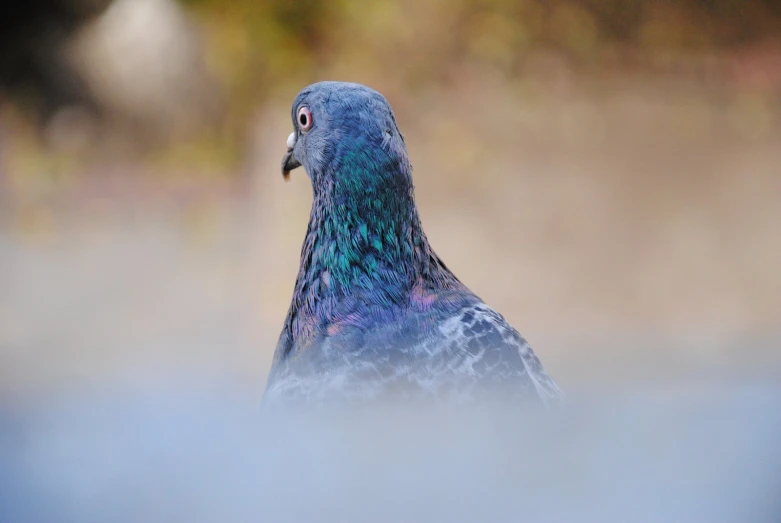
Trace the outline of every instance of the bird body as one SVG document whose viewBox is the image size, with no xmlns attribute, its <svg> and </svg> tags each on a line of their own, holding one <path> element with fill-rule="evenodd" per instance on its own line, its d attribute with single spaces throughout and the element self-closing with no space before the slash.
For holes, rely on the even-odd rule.
<svg viewBox="0 0 781 523">
<path fill-rule="evenodd" d="M 283 175 L 302 164 L 313 183 L 314 199 L 292 300 L 274 356 L 264 401 L 293 400 L 315 403 L 331 399 L 360 401 L 391 396 L 474 397 L 491 390 L 514 396 L 557 400 L 562 396 L 525 340 L 498 314 L 461 283 L 432 250 L 422 228 L 414 200 L 411 165 L 391 108 L 382 95 L 362 85 L 337 82 L 320 82 L 301 90 L 291 109 L 295 130 L 288 141 L 288 152 L 283 160 Z"/>
</svg>

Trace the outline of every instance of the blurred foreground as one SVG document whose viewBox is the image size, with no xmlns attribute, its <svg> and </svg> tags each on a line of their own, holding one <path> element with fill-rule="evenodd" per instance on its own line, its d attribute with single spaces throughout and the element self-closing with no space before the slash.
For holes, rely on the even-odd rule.
<svg viewBox="0 0 781 523">
<path fill-rule="evenodd" d="M 725 381 L 716 386 L 689 388 L 677 391 L 638 390 L 611 397 L 575 397 L 567 410 L 551 412 L 493 409 L 430 412 L 423 408 L 381 409 L 363 413 L 325 412 L 311 418 L 261 416 L 256 402 L 247 402 L 235 387 L 216 381 L 213 387 L 188 387 L 179 382 L 144 392 L 121 387 L 88 391 L 43 406 L 0 412 L 0 515 L 7 522 L 220 522 L 229 521 L 518 522 L 618 522 L 775 523 L 781 516 L 781 454 L 777 436 L 781 426 L 781 390 L 776 383 L 743 386 Z"/>
</svg>

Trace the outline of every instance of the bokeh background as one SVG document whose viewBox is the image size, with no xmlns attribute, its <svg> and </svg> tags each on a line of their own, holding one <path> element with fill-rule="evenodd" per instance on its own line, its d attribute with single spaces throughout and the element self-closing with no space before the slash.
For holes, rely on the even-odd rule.
<svg viewBox="0 0 781 523">
<path fill-rule="evenodd" d="M 623 521 L 778 521 L 778 442 L 781 365 L 781 63 L 781 3 L 769 0 L 300 0 L 43 0 L 0 7 L 0 466 L 0 521 L 252 521 L 268 502 L 275 507 L 268 520 L 345 520 L 334 507 L 351 507 L 365 521 L 382 504 L 392 513 L 413 499 L 424 515 L 444 499 L 457 499 L 451 519 L 478 520 L 489 504 L 495 521 L 512 521 L 531 506 L 538 520 Z M 420 437 L 436 450 L 417 480 L 407 481 L 402 469 L 424 455 L 395 444 L 388 430 L 370 431 L 386 449 L 384 464 L 363 435 L 355 447 L 337 431 L 318 443 L 297 439 L 269 454 L 251 427 L 293 286 L 311 201 L 310 182 L 300 170 L 285 184 L 278 169 L 290 129 L 290 104 L 300 87 L 324 79 L 364 82 L 387 96 L 409 145 L 420 212 L 432 246 L 461 279 L 523 332 L 573 403 L 596 394 L 613 400 L 538 433 L 527 422 L 492 432 L 490 424 L 464 427 L 448 448 L 430 431 Z M 467 455 L 463 471 L 446 464 L 450 451 Z M 370 484 L 360 478 L 382 465 L 392 472 Z M 354 492 L 363 492 L 366 505 L 349 503 Z M 25 509 L 8 517 L 9 500 Z M 531 489 L 519 499 L 518 480 Z M 523 448 L 536 448 L 531 466 Z M 429 418 L 405 421 L 433 427 Z"/>
<path fill-rule="evenodd" d="M 512 321 L 530 340 L 564 388 L 687 379 L 692 375 L 773 373 L 781 369 L 781 238 L 776 229 L 781 220 L 781 8 L 775 1 L 699 1 L 364 1 L 51 0 L 2 8 L 0 128 L 0 394 L 13 399 L 140 373 L 224 372 L 260 391 L 293 285 L 312 192 L 303 171 L 284 184 L 278 166 L 290 128 L 289 106 L 298 89 L 316 80 L 335 79 L 365 83 L 383 92 L 392 104 L 409 145 L 421 213 L 432 244 L 463 281 Z"/>
</svg>

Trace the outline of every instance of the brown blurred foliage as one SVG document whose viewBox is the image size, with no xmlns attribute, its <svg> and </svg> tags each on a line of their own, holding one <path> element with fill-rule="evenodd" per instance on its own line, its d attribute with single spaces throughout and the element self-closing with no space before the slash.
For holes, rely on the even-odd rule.
<svg viewBox="0 0 781 523">
<path fill-rule="evenodd" d="M 25 102 L 36 89 L 45 91 L 42 103 L 48 120 L 43 136 L 47 148 L 104 151 L 112 159 L 127 150 L 152 152 L 152 159 L 180 165 L 221 165 L 234 169 L 243 159 L 248 127 L 265 101 L 289 94 L 307 83 L 328 78 L 357 81 L 378 87 L 393 100 L 451 88 L 477 75 L 499 79 L 515 90 L 566 90 L 606 78 L 671 78 L 697 83 L 704 90 L 758 91 L 776 97 L 781 90 L 781 4 L 768 0 L 629 0 L 403 0 L 399 1 L 251 0 L 137 0 L 51 0 L 31 8 L 6 12 L 17 28 L 3 37 L 11 59 L 0 60 L 0 74 L 17 101 Z M 101 6 L 78 18 L 70 12 L 83 5 Z M 25 126 L 9 115 L 17 135 Z"/>
<path fill-rule="evenodd" d="M 221 81 L 229 101 L 224 137 L 234 143 L 244 131 L 248 114 L 261 100 L 323 78 L 352 80 L 381 86 L 386 93 L 444 88 L 464 80 L 464 69 L 490 72 L 510 81 L 528 79 L 557 83 L 561 74 L 581 72 L 592 78 L 612 74 L 669 74 L 720 87 L 748 83 L 777 93 L 781 87 L 781 55 L 777 44 L 781 31 L 781 4 L 768 0 L 747 1 L 731 0 L 627 0 L 454 0 L 383 0 L 368 2 L 357 0 L 252 1 L 185 0 L 183 4 L 195 17 L 206 41 L 207 62 Z"/>
<path fill-rule="evenodd" d="M 704 0 L 673 1 L 669 0 L 552 0 L 427 0 L 377 1 L 343 0 L 265 1 L 238 0 L 228 3 L 211 0 L 187 0 L 183 3 L 192 9 L 204 27 L 215 52 L 214 61 L 233 85 L 243 85 L 257 93 L 266 92 L 279 82 L 298 82 L 318 77 L 318 73 L 359 64 L 375 74 L 386 73 L 390 67 L 401 80 L 413 84 L 445 78 L 466 61 L 494 66 L 509 76 L 520 74 L 531 53 L 542 49 L 558 52 L 574 65 L 599 67 L 634 60 L 649 66 L 664 65 L 664 55 L 686 56 L 695 53 L 724 51 L 778 37 L 781 26 L 781 4 L 772 1 Z"/>
</svg>

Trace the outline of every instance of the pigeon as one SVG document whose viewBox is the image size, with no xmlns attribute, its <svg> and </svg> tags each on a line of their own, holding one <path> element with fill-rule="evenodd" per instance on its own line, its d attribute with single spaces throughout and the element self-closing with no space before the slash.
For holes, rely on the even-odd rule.
<svg viewBox="0 0 781 523">
<path fill-rule="evenodd" d="M 455 276 L 432 249 L 423 230 L 414 198 L 412 172 L 405 142 L 388 101 L 378 92 L 361 84 L 327 81 L 306 86 L 295 98 L 291 113 L 294 131 L 289 135 L 281 173 L 287 180 L 291 170 L 303 166 L 313 186 L 313 202 L 292 299 L 275 351 L 263 401 L 273 405 L 289 401 L 310 405 L 331 402 L 362 403 L 385 399 L 450 399 L 472 401 L 493 396 L 545 405 L 560 403 L 564 397 L 524 338 Z"/>
</svg>

